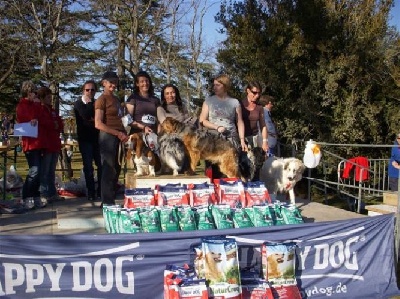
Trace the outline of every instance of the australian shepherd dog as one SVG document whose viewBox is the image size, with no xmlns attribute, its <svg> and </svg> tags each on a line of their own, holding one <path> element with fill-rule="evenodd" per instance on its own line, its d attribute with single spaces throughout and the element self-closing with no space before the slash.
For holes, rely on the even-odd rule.
<svg viewBox="0 0 400 299">
<path fill-rule="evenodd" d="M 170 168 L 172 171 L 174 176 L 176 176 L 181 172 L 186 171 L 189 166 L 189 155 L 181 138 L 175 133 L 170 134 L 166 133 L 161 133 L 158 138 L 160 157 L 162 168 L 163 173 L 167 170 L 164 168 Z"/>
<path fill-rule="evenodd" d="M 227 140 L 208 134 L 204 131 L 195 129 L 180 122 L 168 116 L 161 125 L 162 132 L 168 134 L 176 134 L 182 141 L 189 155 L 190 161 L 189 171 L 193 174 L 200 159 L 204 159 L 218 165 L 222 173 L 228 177 L 239 177 L 238 154 L 233 145 Z"/>
<path fill-rule="evenodd" d="M 147 147 L 143 137 L 143 133 L 134 133 L 129 136 L 129 140 L 133 146 L 133 150 L 128 149 L 126 156 L 127 161 L 131 161 L 133 158 L 134 165 L 136 169 L 135 176 L 142 176 L 146 175 L 151 176 L 155 176 L 157 171 L 159 171 L 161 167 L 159 157 L 148 147 Z"/>
</svg>

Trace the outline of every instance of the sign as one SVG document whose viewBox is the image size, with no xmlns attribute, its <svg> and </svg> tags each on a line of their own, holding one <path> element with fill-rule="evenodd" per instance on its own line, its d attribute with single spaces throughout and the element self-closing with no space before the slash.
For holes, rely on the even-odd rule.
<svg viewBox="0 0 400 299">
<path fill-rule="evenodd" d="M 390 214 L 342 221 L 313 223 L 255 228 L 162 233 L 91 235 L 40 235 L 28 236 L 22 235 L 0 236 L 0 298 L 147 298 L 151 299 L 163 297 L 163 274 L 166 264 L 178 264 L 191 263 L 194 257 L 192 248 L 201 243 L 201 237 L 222 236 L 234 237 L 238 241 L 240 267 L 261 267 L 261 244 L 266 241 L 275 242 L 295 242 L 298 246 L 296 254 L 296 278 L 303 298 L 386 298 L 400 294 L 397 286 L 394 265 L 394 215 Z"/>
</svg>

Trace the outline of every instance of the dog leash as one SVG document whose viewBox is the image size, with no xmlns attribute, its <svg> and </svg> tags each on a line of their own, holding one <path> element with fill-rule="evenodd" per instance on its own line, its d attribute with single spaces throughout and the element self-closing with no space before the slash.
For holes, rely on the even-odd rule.
<svg viewBox="0 0 400 299">
<path fill-rule="evenodd" d="M 118 162 L 122 169 L 123 165 L 124 167 L 125 162 L 125 158 L 126 152 L 124 143 L 120 142 L 119 144 L 118 153 Z"/>
</svg>

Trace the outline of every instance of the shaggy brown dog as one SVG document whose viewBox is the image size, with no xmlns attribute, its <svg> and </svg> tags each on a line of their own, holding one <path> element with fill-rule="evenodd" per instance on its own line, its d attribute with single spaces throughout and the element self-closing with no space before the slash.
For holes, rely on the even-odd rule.
<svg viewBox="0 0 400 299">
<path fill-rule="evenodd" d="M 133 160 L 136 168 L 136 176 L 141 176 L 146 175 L 155 176 L 155 172 L 160 170 L 161 166 L 160 161 L 158 156 L 146 146 L 143 140 L 143 133 L 135 133 L 129 136 L 130 141 L 133 145 L 134 152 L 134 156 L 129 148 L 126 154 L 126 160 L 130 162 Z"/>
<path fill-rule="evenodd" d="M 204 159 L 218 165 L 222 173 L 231 178 L 235 177 L 239 177 L 238 156 L 237 151 L 230 142 L 213 135 L 202 132 L 184 124 L 168 116 L 161 125 L 162 131 L 166 133 L 176 133 L 182 140 L 189 154 L 190 160 L 190 171 L 193 173 L 200 159 Z"/>
</svg>

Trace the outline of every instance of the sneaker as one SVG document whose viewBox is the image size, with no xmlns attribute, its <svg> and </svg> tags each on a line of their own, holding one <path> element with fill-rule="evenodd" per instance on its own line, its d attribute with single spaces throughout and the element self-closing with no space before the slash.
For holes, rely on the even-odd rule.
<svg viewBox="0 0 400 299">
<path fill-rule="evenodd" d="M 23 205 L 25 209 L 30 210 L 34 208 L 35 206 L 34 197 L 30 197 L 23 199 Z"/>
<path fill-rule="evenodd" d="M 56 194 L 52 196 L 47 199 L 48 203 L 52 203 L 57 202 L 65 201 L 65 197 L 62 197 L 57 194 Z"/>
<path fill-rule="evenodd" d="M 34 206 L 37 208 L 42 208 L 46 207 L 48 202 L 47 198 L 43 197 L 35 197 L 34 200 Z"/>
</svg>

